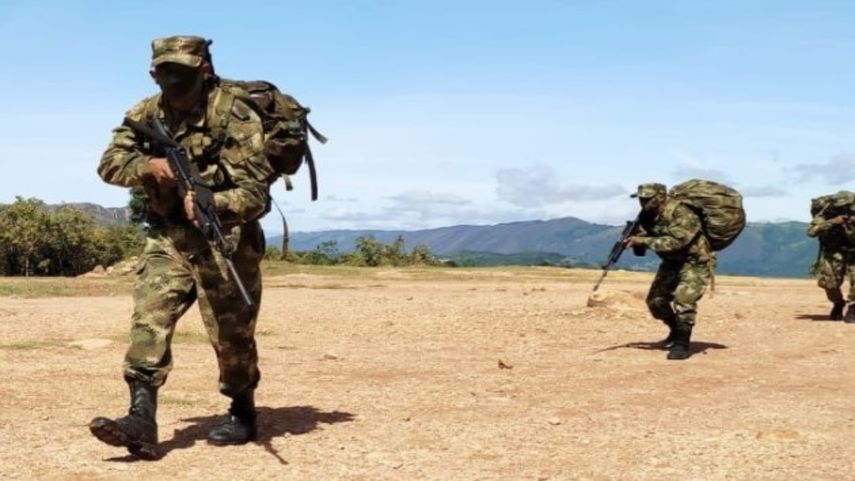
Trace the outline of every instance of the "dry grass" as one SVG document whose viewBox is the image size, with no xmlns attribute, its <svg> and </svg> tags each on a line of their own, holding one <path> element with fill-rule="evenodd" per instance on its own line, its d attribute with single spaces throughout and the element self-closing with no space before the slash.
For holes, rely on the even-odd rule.
<svg viewBox="0 0 855 481">
<path fill-rule="evenodd" d="M 129 293 L 132 285 L 132 278 L 126 277 L 74 278 L 52 277 L 31 277 L 27 278 L 17 277 L 11 278 L 0 278 L 0 297 L 42 298 L 47 297 L 87 297 L 124 295 Z"/>
</svg>

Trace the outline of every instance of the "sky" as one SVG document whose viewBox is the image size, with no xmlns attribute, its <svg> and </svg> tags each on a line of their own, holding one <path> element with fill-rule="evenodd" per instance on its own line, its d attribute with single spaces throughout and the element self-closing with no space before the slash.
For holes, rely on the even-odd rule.
<svg viewBox="0 0 855 481">
<path fill-rule="evenodd" d="M 95 172 L 100 156 L 127 108 L 158 90 L 148 75 L 151 39 L 176 34 L 194 34 L 213 39 L 212 54 L 217 73 L 229 78 L 269 80 L 311 108 L 310 121 L 331 140 L 312 146 L 318 167 L 320 199 L 311 203 L 307 169 L 294 176 L 295 190 L 287 193 L 280 182 L 271 190 L 294 232 L 334 229 L 419 229 L 461 224 L 485 224 L 572 216 L 593 222 L 619 224 L 637 211 L 637 202 L 627 196 L 639 183 L 657 181 L 670 186 L 694 177 L 724 182 L 743 192 L 749 221 L 808 220 L 811 197 L 854 187 L 855 168 L 855 1 L 572 1 L 391 0 L 230 2 L 206 1 L 4 1 L 0 3 L 0 98 L 3 108 L 0 117 L 0 203 L 31 196 L 49 202 L 91 202 L 113 207 L 127 204 L 127 190 L 103 183 Z M 282 229 L 271 214 L 262 221 L 269 234 Z"/>
</svg>

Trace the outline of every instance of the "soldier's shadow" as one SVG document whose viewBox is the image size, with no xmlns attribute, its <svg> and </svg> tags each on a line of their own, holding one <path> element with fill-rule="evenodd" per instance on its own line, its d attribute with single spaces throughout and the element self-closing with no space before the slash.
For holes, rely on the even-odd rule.
<svg viewBox="0 0 855 481">
<path fill-rule="evenodd" d="M 598 353 L 622 349 L 630 349 L 653 350 L 667 351 L 661 341 L 649 342 L 638 341 L 636 342 L 631 342 L 608 347 L 595 351 Z M 690 346 L 690 352 L 693 354 L 705 354 L 707 350 L 714 349 L 728 349 L 727 345 L 716 343 L 700 341 L 691 341 Z"/>
<path fill-rule="evenodd" d="M 833 322 L 841 322 L 838 320 L 832 320 L 828 314 L 798 314 L 795 319 L 804 320 L 818 321 Z"/>
<path fill-rule="evenodd" d="M 252 443 L 260 445 L 283 464 L 288 464 L 273 447 L 272 440 L 286 434 L 295 435 L 302 435 L 313 431 L 324 424 L 333 424 L 352 421 L 355 415 L 351 413 L 338 411 L 324 412 L 312 406 L 297 406 L 273 408 L 261 406 L 257 408 L 257 414 L 258 430 L 256 439 Z M 181 421 L 193 423 L 185 428 L 175 430 L 172 438 L 162 442 L 158 446 L 158 452 L 161 459 L 170 452 L 177 449 L 186 449 L 195 445 L 197 441 L 206 441 L 208 430 L 218 421 L 222 419 L 222 414 L 184 419 Z"/>
</svg>

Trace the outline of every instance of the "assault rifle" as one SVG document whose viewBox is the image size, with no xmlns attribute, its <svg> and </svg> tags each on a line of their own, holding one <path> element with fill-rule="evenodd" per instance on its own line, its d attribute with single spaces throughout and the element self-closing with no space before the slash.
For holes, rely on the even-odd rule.
<svg viewBox="0 0 855 481">
<path fill-rule="evenodd" d="M 170 168 L 176 177 L 179 198 L 183 199 L 188 196 L 193 197 L 195 217 L 198 227 L 212 246 L 222 255 L 230 273 L 242 296 L 247 307 L 252 307 L 253 303 L 232 262 L 233 248 L 224 236 L 222 224 L 216 213 L 213 191 L 202 183 L 200 174 L 196 165 L 190 162 L 185 151 L 168 133 L 164 127 L 158 120 L 154 120 L 154 127 L 133 120 L 125 117 L 123 124 L 146 137 L 148 141 L 163 149 Z"/>
<path fill-rule="evenodd" d="M 641 213 L 632 221 L 627 221 L 619 239 L 613 246 L 605 263 L 601 266 L 603 270 L 602 274 L 594 286 L 593 291 L 596 292 L 609 271 L 618 261 L 626 246 L 626 240 L 637 232 L 641 217 Z"/>
</svg>

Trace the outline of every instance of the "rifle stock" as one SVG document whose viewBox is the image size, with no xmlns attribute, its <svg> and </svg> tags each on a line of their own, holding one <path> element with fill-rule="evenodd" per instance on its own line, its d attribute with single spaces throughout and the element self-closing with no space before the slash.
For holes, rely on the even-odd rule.
<svg viewBox="0 0 855 481">
<path fill-rule="evenodd" d="M 190 162 L 183 148 L 168 133 L 165 128 L 158 120 L 154 120 L 154 128 L 126 117 L 122 123 L 162 148 L 165 152 L 168 163 L 176 178 L 179 197 L 183 199 L 188 196 L 193 198 L 195 215 L 198 226 L 208 241 L 222 256 L 233 280 L 236 284 L 247 307 L 252 307 L 254 304 L 240 278 L 232 262 L 233 248 L 225 238 L 221 221 L 216 213 L 213 191 L 202 183 L 200 174 L 195 164 Z"/>
</svg>

